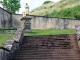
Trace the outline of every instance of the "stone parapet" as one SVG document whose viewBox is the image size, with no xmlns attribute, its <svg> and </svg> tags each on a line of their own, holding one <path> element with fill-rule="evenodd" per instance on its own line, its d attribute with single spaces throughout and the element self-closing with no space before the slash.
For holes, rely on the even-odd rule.
<svg viewBox="0 0 80 60">
<path fill-rule="evenodd" d="M 77 39 L 79 48 L 80 50 L 80 25 L 76 25 L 78 26 L 75 26 L 76 28 Z"/>
<path fill-rule="evenodd" d="M 4 47 L 1 47 L 0 50 L 0 58 L 1 56 L 0 60 L 12 60 L 12 58 L 15 52 L 19 50 L 20 47 L 24 37 L 24 29 L 20 28 L 19 27 L 15 33 L 14 38 L 13 36 L 13 40 L 7 40 L 5 44 L 4 43 Z"/>
<path fill-rule="evenodd" d="M 77 39 L 80 40 L 80 25 L 76 26 L 75 25 L 76 29 Z"/>
</svg>

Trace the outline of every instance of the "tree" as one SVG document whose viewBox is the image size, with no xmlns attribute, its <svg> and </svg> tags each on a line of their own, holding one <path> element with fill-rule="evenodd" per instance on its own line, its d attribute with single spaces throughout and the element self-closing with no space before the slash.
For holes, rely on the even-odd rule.
<svg viewBox="0 0 80 60">
<path fill-rule="evenodd" d="M 20 0 L 2 0 L 4 1 L 0 1 L 0 4 L 2 4 L 4 8 L 5 9 L 11 13 L 15 13 L 17 10 L 18 12 L 20 7 L 21 9 Z"/>
</svg>

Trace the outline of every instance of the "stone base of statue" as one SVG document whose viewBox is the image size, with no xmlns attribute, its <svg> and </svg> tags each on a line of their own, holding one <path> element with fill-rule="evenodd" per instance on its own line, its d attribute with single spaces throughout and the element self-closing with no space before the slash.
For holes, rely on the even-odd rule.
<svg viewBox="0 0 80 60">
<path fill-rule="evenodd" d="M 25 33 L 31 33 L 32 32 L 31 29 L 31 24 L 29 23 L 24 25 L 26 26 L 23 28 L 25 28 L 24 32 L 25 30 Z"/>
<path fill-rule="evenodd" d="M 32 33 L 32 31 L 27 29 L 26 30 L 25 28 L 24 33 Z"/>
<path fill-rule="evenodd" d="M 30 22 L 32 18 L 27 16 L 23 17 L 21 20 L 22 22 L 21 27 L 24 28 L 26 33 L 27 33 L 31 32 L 29 33 L 33 32 L 31 30 L 31 22 Z"/>
</svg>

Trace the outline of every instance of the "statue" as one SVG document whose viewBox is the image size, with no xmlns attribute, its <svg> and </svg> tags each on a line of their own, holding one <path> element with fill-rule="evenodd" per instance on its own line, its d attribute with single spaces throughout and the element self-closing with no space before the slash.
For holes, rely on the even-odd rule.
<svg viewBox="0 0 80 60">
<path fill-rule="evenodd" d="M 30 22 L 32 18 L 28 16 L 29 14 L 29 7 L 27 3 L 26 3 L 25 7 L 25 11 L 23 13 L 22 11 L 23 17 L 21 19 L 21 28 L 24 28 L 25 30 L 25 32 L 32 32 L 31 29 L 31 22 Z"/>
<path fill-rule="evenodd" d="M 24 18 L 25 15 L 26 16 L 25 12 L 22 12 Z"/>
<path fill-rule="evenodd" d="M 25 15 L 28 16 L 29 14 L 29 8 L 28 3 L 26 3 L 25 8 Z"/>
</svg>

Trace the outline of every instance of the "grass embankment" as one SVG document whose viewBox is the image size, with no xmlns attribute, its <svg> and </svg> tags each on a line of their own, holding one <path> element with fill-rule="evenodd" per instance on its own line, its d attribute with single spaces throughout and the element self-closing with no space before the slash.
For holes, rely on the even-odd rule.
<svg viewBox="0 0 80 60">
<path fill-rule="evenodd" d="M 39 35 L 50 35 L 63 34 L 75 34 L 76 33 L 75 29 L 66 29 L 60 30 L 62 29 L 52 30 L 54 29 L 48 30 L 41 30 L 37 29 L 39 30 L 32 29 L 32 32 L 36 32 L 34 33 L 27 33 L 23 34 L 26 36 Z M 1 33 L 0 34 L 0 46 L 4 46 L 4 45 L 7 40 L 12 40 L 14 35 L 14 34 Z"/>
<path fill-rule="evenodd" d="M 43 16 L 58 17 L 71 18 L 80 18 L 80 0 L 60 0 L 60 1 L 56 3 L 50 2 L 45 4 L 41 4 L 43 5 L 41 6 L 37 8 L 36 8 L 29 13 L 32 15 L 36 15 L 34 14 L 38 15 Z"/>
</svg>

